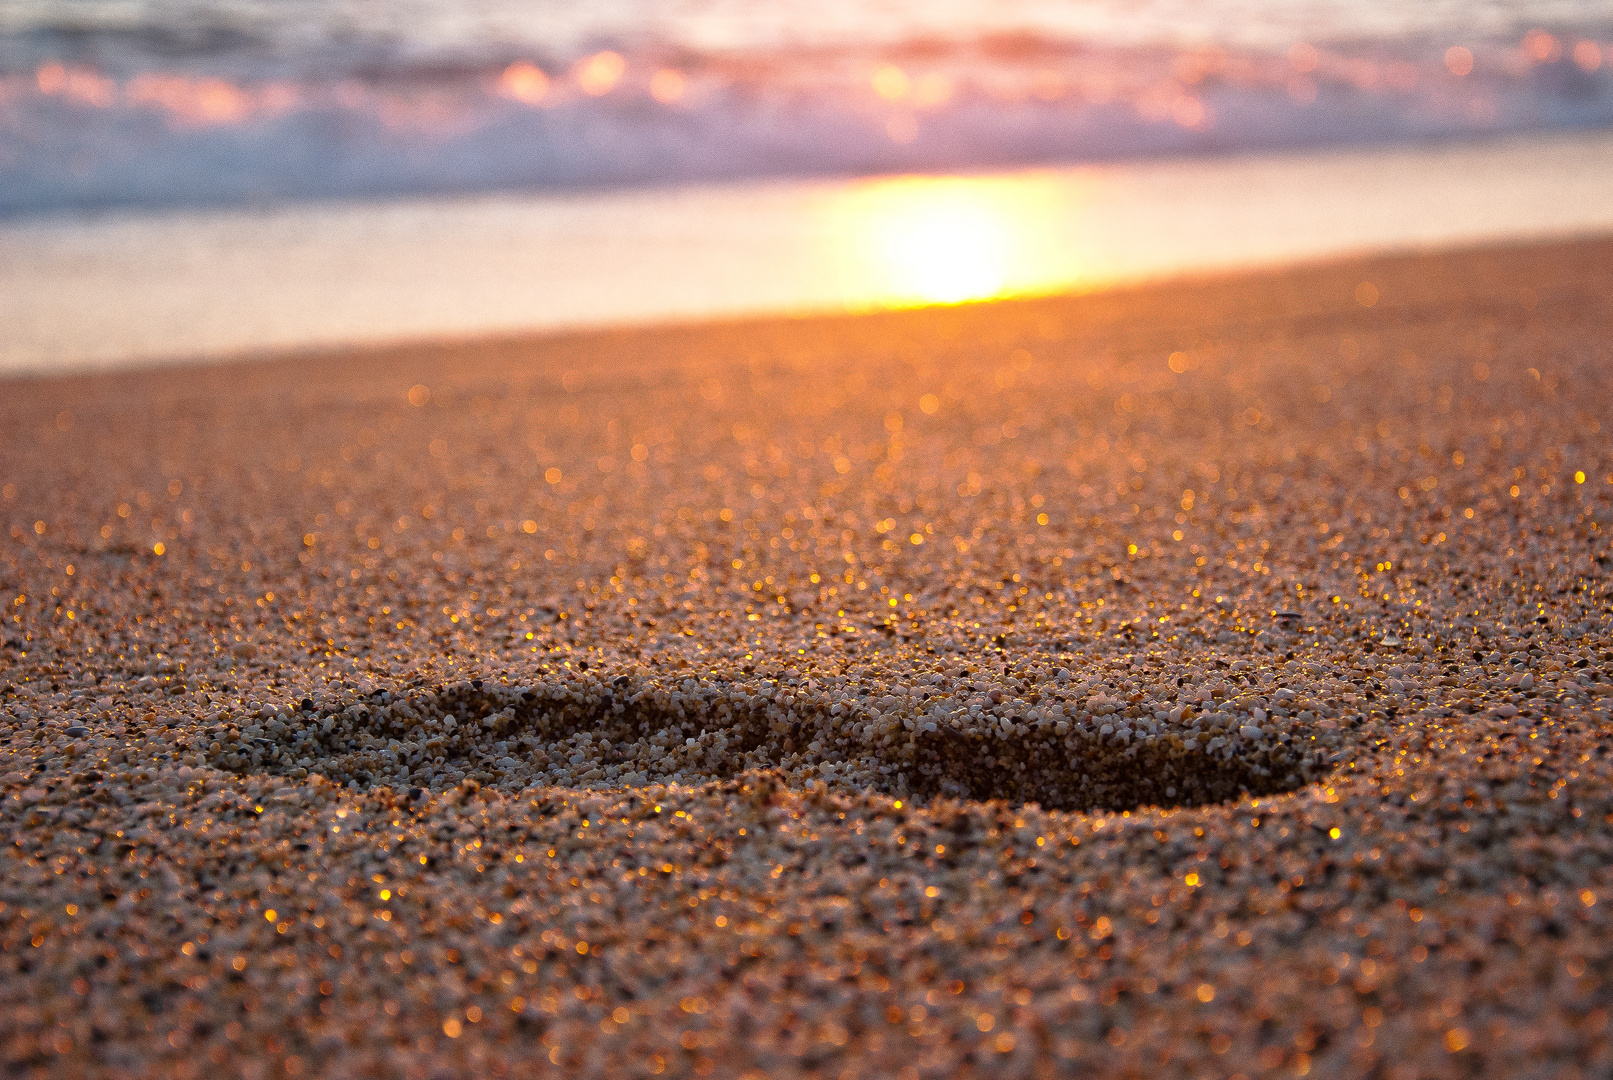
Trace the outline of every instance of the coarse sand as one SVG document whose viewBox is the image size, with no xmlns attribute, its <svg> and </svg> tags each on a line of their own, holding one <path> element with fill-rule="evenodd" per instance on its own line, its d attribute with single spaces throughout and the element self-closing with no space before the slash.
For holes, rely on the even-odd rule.
<svg viewBox="0 0 1613 1080">
<path fill-rule="evenodd" d="M 9 381 L 0 401 L 0 1057 L 6 1076 L 747 1077 L 1606 1077 L 1613 1073 L 1613 772 L 1607 759 L 1613 698 L 1613 241 L 1587 241 L 1384 258 L 1063 298 L 844 318 L 778 320 L 373 350 L 192 368 Z"/>
</svg>

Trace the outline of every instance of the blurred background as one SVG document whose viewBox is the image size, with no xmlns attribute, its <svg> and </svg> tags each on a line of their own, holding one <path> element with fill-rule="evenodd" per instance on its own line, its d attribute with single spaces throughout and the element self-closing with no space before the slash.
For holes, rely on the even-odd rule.
<svg viewBox="0 0 1613 1080">
<path fill-rule="evenodd" d="M 785 0 L 0 0 L 0 314 L 11 328 L 0 365 L 14 370 L 215 355 L 350 341 L 770 311 L 856 310 L 1084 288 L 1170 273 L 1392 246 L 1594 231 L 1613 227 L 1613 6 L 1594 0 Z"/>
</svg>

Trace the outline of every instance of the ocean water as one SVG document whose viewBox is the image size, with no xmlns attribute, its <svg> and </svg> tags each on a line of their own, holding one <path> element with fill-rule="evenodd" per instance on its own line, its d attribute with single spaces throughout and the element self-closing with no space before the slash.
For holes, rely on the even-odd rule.
<svg viewBox="0 0 1613 1080">
<path fill-rule="evenodd" d="M 1099 289 L 1133 282 L 1368 252 L 1613 232 L 1613 132 L 1540 134 L 1488 141 L 1217 156 L 979 173 L 753 181 L 563 193 L 510 193 L 281 204 L 273 207 L 114 211 L 0 220 L 0 373 L 232 358 L 329 346 L 772 314 L 858 311 Z"/>
<path fill-rule="evenodd" d="M 691 183 L 993 169 L 1365 146 L 1613 127 L 1613 5 L 1603 0 L 924 0 L 123 0 L 0 0 L 0 214 L 13 219 L 85 209 L 256 206 L 313 200 L 665 187 Z"/>
</svg>

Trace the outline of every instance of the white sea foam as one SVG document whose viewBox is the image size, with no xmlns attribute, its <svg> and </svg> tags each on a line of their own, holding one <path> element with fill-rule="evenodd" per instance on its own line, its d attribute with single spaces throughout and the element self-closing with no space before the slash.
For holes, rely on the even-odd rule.
<svg viewBox="0 0 1613 1080">
<path fill-rule="evenodd" d="M 1591 0 L 1448 0 L 1438 3 L 1157 0 L 1138 4 L 1028 0 L 994 3 L 733 2 L 426 0 L 376 6 L 352 0 L 0 0 L 0 214 L 125 206 L 235 205 L 270 201 L 613 186 L 1110 161 L 1147 156 L 1260 151 L 1598 127 L 1613 125 L 1613 14 Z"/>
</svg>

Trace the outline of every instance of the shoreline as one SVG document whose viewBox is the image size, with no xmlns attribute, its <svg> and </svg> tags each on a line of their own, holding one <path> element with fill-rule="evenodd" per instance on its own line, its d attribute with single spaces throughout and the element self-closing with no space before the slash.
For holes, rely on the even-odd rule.
<svg viewBox="0 0 1613 1080">
<path fill-rule="evenodd" d="M 1062 307 L 1104 297 L 1122 303 L 1160 293 L 1231 292 L 1244 280 L 1283 277 L 1315 278 L 1356 272 L 1370 276 L 1377 267 L 1418 261 L 1433 267 L 1446 258 L 1502 259 L 1535 251 L 1599 246 L 1613 240 L 1613 232 L 1559 236 L 1508 238 L 1418 248 L 1354 251 L 1248 267 L 1210 267 L 1153 279 L 1124 280 L 1087 289 L 864 310 L 760 311 L 615 324 L 521 328 L 496 332 L 370 340 L 203 356 L 181 356 L 113 365 L 0 371 L 0 383 L 19 386 L 69 382 L 92 385 L 98 381 L 157 374 L 202 376 L 265 369 L 299 368 L 310 372 L 325 365 L 359 365 L 376 370 L 395 361 L 415 369 L 423 356 L 474 354 L 505 356 L 528 349 L 563 351 L 588 348 L 600 342 L 636 340 L 661 336 L 776 334 L 793 325 L 837 324 L 929 314 L 988 312 L 1030 306 Z"/>
<path fill-rule="evenodd" d="M 0 317 L 15 329 L 0 346 L 0 371 L 113 367 L 271 351 L 330 349 L 356 343 L 450 338 L 764 316 L 784 312 L 820 314 L 1144 285 L 1184 275 L 1261 270 L 1317 260 L 1613 231 L 1613 206 L 1597 179 L 1613 167 L 1613 133 L 1593 131 L 1490 140 L 929 176 L 790 181 L 558 195 L 524 195 L 113 216 L 93 221 L 0 222 Z"/>
<path fill-rule="evenodd" d="M 0 1051 L 12 1070 L 85 1076 L 441 1074 L 755 1077 L 1135 1075 L 1593 1075 L 1605 1069 L 1613 984 L 1613 765 L 1613 618 L 1608 612 L 1613 241 L 1599 239 L 1377 257 L 1054 298 L 820 319 L 770 319 L 384 348 L 246 364 L 17 379 L 1 407 L 0 831 L 9 854 L 0 887 Z"/>
</svg>

